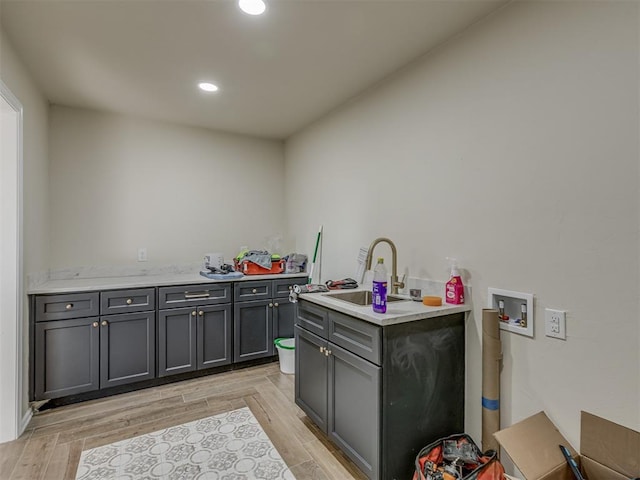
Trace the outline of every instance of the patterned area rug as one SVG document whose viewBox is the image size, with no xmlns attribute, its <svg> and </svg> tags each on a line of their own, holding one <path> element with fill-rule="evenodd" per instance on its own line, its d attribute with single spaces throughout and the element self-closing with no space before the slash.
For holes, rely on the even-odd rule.
<svg viewBox="0 0 640 480">
<path fill-rule="evenodd" d="M 254 479 L 277 480 L 296 480 L 249 409 L 247 407 L 88 450 L 82 452 L 76 480 L 148 480 L 154 479 L 173 480 L 250 480 Z"/>
</svg>

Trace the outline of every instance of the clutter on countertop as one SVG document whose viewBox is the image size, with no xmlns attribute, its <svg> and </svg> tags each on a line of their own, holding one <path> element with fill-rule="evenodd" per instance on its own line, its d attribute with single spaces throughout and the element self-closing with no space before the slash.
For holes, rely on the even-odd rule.
<svg viewBox="0 0 640 480">
<path fill-rule="evenodd" d="M 233 265 L 223 263 L 223 264 L 218 267 L 211 265 L 205 269 L 200 271 L 200 275 L 210 279 L 223 280 L 225 279 L 240 278 L 245 275 L 241 272 L 237 271 Z"/>
<path fill-rule="evenodd" d="M 297 303 L 298 299 L 298 295 L 304 293 L 313 293 L 328 292 L 329 288 L 325 285 L 321 284 L 305 284 L 301 285 L 294 285 L 290 293 L 289 298 L 290 303 Z"/>
<path fill-rule="evenodd" d="M 285 268 L 285 261 L 277 254 L 271 254 L 265 250 L 243 250 L 234 259 L 236 270 L 241 272 L 246 275 L 251 275 L 274 274 L 283 273 Z"/>
<path fill-rule="evenodd" d="M 269 270 L 272 266 L 272 261 L 281 259 L 279 255 L 274 255 L 265 250 L 245 250 L 247 251 L 242 251 L 235 257 L 238 262 L 246 261 L 254 263 L 265 269 Z"/>
<path fill-rule="evenodd" d="M 224 255 L 221 253 L 208 253 L 204 255 L 204 267 L 205 272 L 209 267 L 215 267 L 220 268 L 224 263 Z"/>
<path fill-rule="evenodd" d="M 427 306 L 441 306 L 442 304 L 442 298 L 437 296 L 423 296 L 422 299 L 422 303 Z"/>
<path fill-rule="evenodd" d="M 372 308 L 375 313 L 386 313 L 387 309 L 387 290 L 388 274 L 382 257 L 379 257 L 375 268 L 374 269 L 374 274 L 372 286 Z"/>
<path fill-rule="evenodd" d="M 299 273 L 305 271 L 308 258 L 307 255 L 298 253 L 291 253 L 284 258 L 286 262 L 285 267 L 285 273 Z"/>
<path fill-rule="evenodd" d="M 464 304 L 464 287 L 459 272 L 456 259 L 454 258 L 448 258 L 451 266 L 451 278 L 446 284 L 445 291 L 446 303 L 457 305 L 460 304 Z"/>
<path fill-rule="evenodd" d="M 358 282 L 351 278 L 347 278 L 340 280 L 329 280 L 324 283 L 330 290 L 345 289 L 351 289 L 358 288 Z"/>
</svg>

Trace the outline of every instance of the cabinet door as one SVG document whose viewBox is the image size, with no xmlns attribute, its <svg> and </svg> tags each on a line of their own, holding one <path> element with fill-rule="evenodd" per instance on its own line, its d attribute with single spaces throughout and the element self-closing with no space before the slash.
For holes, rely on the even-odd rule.
<svg viewBox="0 0 640 480">
<path fill-rule="evenodd" d="M 232 328 L 231 315 L 231 305 L 224 305 L 220 306 L 213 306 L 201 307 L 198 309 L 197 324 L 197 369 L 203 369 L 230 364 L 232 361 L 232 356 L 231 343 L 232 339 L 231 332 Z"/>
<path fill-rule="evenodd" d="M 291 303 L 286 299 L 274 299 L 274 331 L 273 338 L 294 338 L 295 304 Z"/>
<path fill-rule="evenodd" d="M 36 323 L 35 329 L 35 400 L 56 398 L 99 389 L 99 328 L 98 317 Z"/>
<path fill-rule="evenodd" d="M 322 431 L 327 432 L 328 401 L 327 388 L 328 366 L 328 358 L 325 353 L 327 342 L 321 338 L 297 326 L 295 326 L 295 402 Z"/>
<path fill-rule="evenodd" d="M 100 389 L 155 378 L 155 312 L 150 312 L 114 315 L 101 317 L 100 322 Z"/>
<path fill-rule="evenodd" d="M 265 300 L 261 301 L 243 302 L 234 304 L 234 362 L 241 362 L 274 355 L 273 334 L 273 304 L 271 300 Z"/>
<path fill-rule="evenodd" d="M 161 377 L 196 370 L 196 308 L 181 308 L 173 310 L 163 310 L 158 312 L 158 376 Z"/>
<path fill-rule="evenodd" d="M 329 343 L 328 409 L 328 435 L 370 479 L 380 479 L 381 409 L 381 368 L 353 354 L 334 344 Z"/>
</svg>

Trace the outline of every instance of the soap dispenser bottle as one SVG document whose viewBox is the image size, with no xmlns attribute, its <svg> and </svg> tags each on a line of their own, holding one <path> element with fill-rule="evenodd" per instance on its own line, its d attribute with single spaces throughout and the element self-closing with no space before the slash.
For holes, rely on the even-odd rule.
<svg viewBox="0 0 640 480">
<path fill-rule="evenodd" d="M 386 267 L 385 267 L 383 258 L 378 258 L 378 263 L 374 269 L 374 273 L 372 289 L 372 307 L 374 312 L 379 313 L 386 313 L 387 305 L 387 279 L 388 277 Z"/>
<path fill-rule="evenodd" d="M 445 295 L 446 303 L 451 304 L 464 304 L 464 287 L 458 270 L 456 258 L 450 258 L 451 268 L 451 279 L 446 283 L 445 290 Z"/>
</svg>

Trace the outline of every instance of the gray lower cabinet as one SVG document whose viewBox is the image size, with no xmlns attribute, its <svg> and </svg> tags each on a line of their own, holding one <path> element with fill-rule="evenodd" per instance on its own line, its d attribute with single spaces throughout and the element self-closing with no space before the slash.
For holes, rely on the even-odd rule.
<svg viewBox="0 0 640 480">
<path fill-rule="evenodd" d="M 295 284 L 307 284 L 307 277 L 302 278 L 286 279 L 273 280 L 274 309 L 274 317 L 273 322 L 274 334 L 274 338 L 294 338 L 294 326 L 296 314 L 295 308 L 296 304 L 289 302 L 289 296 Z"/>
<path fill-rule="evenodd" d="M 339 446 L 369 478 L 378 478 L 380 455 L 380 407 L 381 367 L 361 358 L 346 350 L 296 325 L 296 359 L 295 396 L 296 402 L 333 442 Z"/>
<path fill-rule="evenodd" d="M 375 478 L 379 469 L 380 453 L 380 408 L 381 398 L 380 391 L 381 367 L 365 360 L 336 345 L 329 344 L 328 358 L 329 362 L 328 387 L 328 420 L 327 433 L 330 439 L 340 447 L 360 468 L 370 478 Z"/>
<path fill-rule="evenodd" d="M 448 315 L 381 327 L 301 299 L 297 306 L 295 333 L 296 343 L 295 402 L 362 471 L 371 480 L 403 480 L 412 476 L 414 459 L 420 449 L 438 438 L 463 431 L 464 423 L 465 341 L 463 313 Z"/>
<path fill-rule="evenodd" d="M 33 309 L 35 322 L 33 391 L 35 400 L 52 399 L 155 378 L 155 288 L 132 290 L 121 290 L 48 295 L 38 295 L 31 304 Z"/>
<path fill-rule="evenodd" d="M 274 300 L 273 317 L 273 329 L 274 331 L 273 338 L 294 338 L 295 307 L 295 304 L 288 301 L 288 299 L 282 299 L 276 298 Z"/>
<path fill-rule="evenodd" d="M 196 330 L 197 326 L 196 317 L 197 312 L 192 308 L 183 308 L 158 312 L 158 376 L 160 377 L 192 371 L 196 370 Z"/>
<path fill-rule="evenodd" d="M 33 331 L 30 384 L 30 398 L 34 400 L 53 399 L 196 370 L 203 370 L 275 355 L 274 339 L 278 337 L 293 337 L 295 307 L 287 298 L 294 284 L 307 282 L 306 276 L 253 281 L 211 282 L 198 284 L 55 294 L 39 294 L 30 296 L 30 312 Z"/>
<path fill-rule="evenodd" d="M 99 388 L 100 381 L 99 374 L 99 359 L 100 340 L 99 317 L 83 318 L 35 323 L 35 399 L 40 400 L 56 398 L 95 390 Z"/>
<path fill-rule="evenodd" d="M 159 292 L 160 305 L 167 307 L 180 306 L 181 308 L 160 309 L 158 313 L 158 376 L 162 377 L 182 373 L 231 364 L 233 358 L 231 346 L 232 335 L 231 304 L 231 287 L 230 283 L 182 286 L 178 287 L 160 287 Z"/>
<path fill-rule="evenodd" d="M 255 359 L 267 357 L 274 355 L 273 335 L 273 300 L 256 300 L 258 301 L 241 302 L 234 304 L 234 362 L 238 363 Z"/>
<path fill-rule="evenodd" d="M 156 343 L 155 326 L 155 312 L 124 314 L 100 317 L 100 389 L 155 378 L 155 347 Z"/>
<path fill-rule="evenodd" d="M 327 432 L 328 406 L 328 357 L 323 354 L 328 345 L 327 341 L 296 325 L 295 330 L 296 345 L 295 350 L 295 401 L 322 431 Z"/>
<path fill-rule="evenodd" d="M 293 338 L 294 334 L 293 329 L 295 318 L 295 305 L 289 302 L 288 297 L 293 285 L 299 283 L 306 283 L 306 277 L 271 280 L 243 281 L 234 284 L 234 362 L 238 363 L 275 355 L 274 339 L 281 337 Z"/>
</svg>

